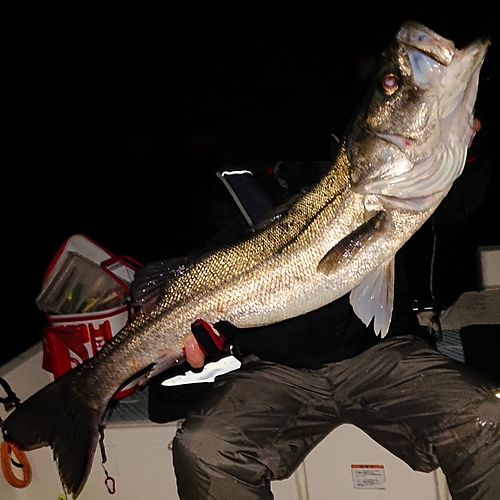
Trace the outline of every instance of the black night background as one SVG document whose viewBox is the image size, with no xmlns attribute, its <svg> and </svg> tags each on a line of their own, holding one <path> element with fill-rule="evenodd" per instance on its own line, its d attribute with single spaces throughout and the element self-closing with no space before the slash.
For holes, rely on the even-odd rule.
<svg viewBox="0 0 500 500">
<path fill-rule="evenodd" d="M 489 34 L 493 41 L 482 70 L 477 109 L 488 144 L 490 179 L 487 192 L 478 209 L 467 219 L 440 229 L 436 259 L 436 290 L 444 302 L 451 302 L 464 290 L 476 289 L 475 252 L 478 246 L 500 244 L 497 193 L 500 187 L 498 145 L 499 41 L 493 32 L 494 16 L 477 8 L 473 11 L 441 16 L 411 12 L 381 15 L 377 18 L 333 17 L 330 30 L 321 23 L 288 25 L 285 20 L 262 27 L 254 23 L 241 26 L 241 21 L 211 24 L 208 18 L 202 30 L 189 22 L 174 29 L 175 20 L 164 22 L 153 17 L 121 24 L 108 19 L 78 25 L 74 16 L 66 19 L 64 14 L 49 22 L 33 19 L 15 23 L 4 63 L 4 126 L 8 130 L 4 138 L 2 211 L 4 223 L 3 331 L 0 346 L 0 365 L 40 340 L 47 320 L 35 304 L 45 270 L 60 245 L 72 234 L 83 233 L 114 253 L 131 256 L 141 262 L 182 255 L 209 236 L 200 221 L 196 203 L 217 168 L 227 159 L 306 160 L 329 160 L 331 133 L 340 135 L 363 95 L 370 63 L 393 37 L 401 21 L 411 17 L 461 46 L 481 35 Z M 410 259 L 422 280 L 423 296 L 428 282 L 429 239 Z M 431 235 L 423 233 L 417 237 L 425 241 Z"/>
</svg>

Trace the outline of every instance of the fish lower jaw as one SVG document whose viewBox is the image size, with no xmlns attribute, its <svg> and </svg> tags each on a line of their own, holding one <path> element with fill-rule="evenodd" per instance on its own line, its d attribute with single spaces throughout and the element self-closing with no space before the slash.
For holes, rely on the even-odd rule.
<svg viewBox="0 0 500 500">
<path fill-rule="evenodd" d="M 376 133 L 377 136 L 382 139 L 396 146 L 404 152 L 413 147 L 417 144 L 416 141 L 408 137 L 397 135 L 390 134 Z"/>
</svg>

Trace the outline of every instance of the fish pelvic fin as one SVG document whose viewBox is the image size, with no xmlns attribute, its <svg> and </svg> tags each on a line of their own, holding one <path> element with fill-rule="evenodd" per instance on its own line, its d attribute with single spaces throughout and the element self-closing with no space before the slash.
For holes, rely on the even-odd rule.
<svg viewBox="0 0 500 500">
<path fill-rule="evenodd" d="M 327 275 L 332 273 L 347 260 L 354 258 L 360 250 L 373 238 L 377 235 L 387 214 L 383 211 L 378 211 L 375 215 L 365 222 L 352 232 L 338 242 L 320 261 L 317 267 L 318 271 Z"/>
<path fill-rule="evenodd" d="M 185 360 L 185 356 L 184 353 L 181 354 L 173 352 L 172 350 L 165 348 L 160 354 L 156 360 L 154 365 L 150 367 L 145 375 L 146 380 L 155 376 Z"/>
<path fill-rule="evenodd" d="M 101 408 L 97 408 L 84 397 L 76 397 L 68 390 L 72 379 L 63 375 L 33 395 L 20 405 L 4 422 L 4 439 L 15 444 L 18 448 L 27 451 L 49 445 L 52 449 L 54 458 L 57 463 L 60 477 L 66 492 L 77 498 L 81 492 L 89 476 L 99 436 L 99 427 L 104 417 L 108 402 Z"/>
<path fill-rule="evenodd" d="M 385 337 L 388 332 L 392 317 L 394 296 L 394 283 L 395 261 L 393 257 L 363 279 L 361 283 L 351 291 L 350 298 L 350 302 L 355 313 L 367 327 L 373 319 L 375 334 Z"/>
</svg>

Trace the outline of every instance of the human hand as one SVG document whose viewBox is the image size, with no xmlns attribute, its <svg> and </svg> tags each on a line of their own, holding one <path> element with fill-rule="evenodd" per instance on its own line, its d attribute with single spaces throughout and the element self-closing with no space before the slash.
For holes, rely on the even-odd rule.
<svg viewBox="0 0 500 500">
<path fill-rule="evenodd" d="M 482 125 L 481 121 L 478 117 L 474 117 L 473 120 L 472 129 L 473 127 L 473 133 L 469 143 L 468 148 L 471 148 L 472 145 L 475 137 L 477 133 L 479 133 L 482 127 Z"/>
<path fill-rule="evenodd" d="M 205 362 L 205 354 L 202 350 L 200 346 L 193 333 L 188 333 L 184 338 L 183 344 L 187 362 L 195 369 L 204 367 Z"/>
<path fill-rule="evenodd" d="M 482 124 L 479 118 L 474 116 L 473 123 L 474 132 L 477 133 L 481 130 L 482 126 Z"/>
<path fill-rule="evenodd" d="M 224 321 L 218 321 L 215 325 L 211 325 L 202 319 L 199 319 L 191 324 L 191 332 L 184 337 L 184 349 L 187 362 L 194 368 L 199 368 L 203 367 L 206 361 L 206 357 L 218 359 L 223 351 L 226 341 L 233 338 L 239 330 L 229 323 Z"/>
</svg>

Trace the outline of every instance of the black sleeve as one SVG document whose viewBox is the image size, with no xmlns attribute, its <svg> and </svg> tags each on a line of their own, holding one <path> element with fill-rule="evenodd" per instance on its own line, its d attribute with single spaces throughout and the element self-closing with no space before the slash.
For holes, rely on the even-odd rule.
<svg viewBox="0 0 500 500">
<path fill-rule="evenodd" d="M 260 327 L 239 329 L 227 323 L 218 323 L 214 326 L 230 341 L 234 355 L 240 355 L 254 354 L 263 359 L 297 367 L 316 367 L 335 359 L 339 349 L 345 342 L 346 331 L 353 320 L 353 313 L 347 296 L 319 309 L 278 323 Z M 362 323 L 360 328 L 364 330 Z"/>
<path fill-rule="evenodd" d="M 354 312 L 349 301 L 349 294 L 335 301 L 309 313 L 267 326 L 253 328 L 239 329 L 225 322 L 221 322 L 214 325 L 232 346 L 236 355 L 254 354 L 262 359 L 281 363 L 289 366 L 307 368 L 317 368 L 327 363 L 339 361 L 353 356 L 382 340 L 380 336 L 375 335 L 372 325 L 366 327 Z M 388 336 L 405 335 L 413 334 L 430 340 L 425 328 L 419 326 L 417 318 L 412 308 L 412 301 L 408 289 L 404 271 L 397 259 L 396 264 L 396 275 L 394 309 Z"/>
<path fill-rule="evenodd" d="M 192 249 L 191 254 L 197 255 L 217 249 L 224 245 L 237 242 L 248 228 L 246 221 L 228 192 L 220 182 L 214 177 L 214 181 L 200 197 L 197 202 L 197 211 L 199 214 L 198 226 L 203 229 L 205 236 L 203 243 Z"/>
</svg>

